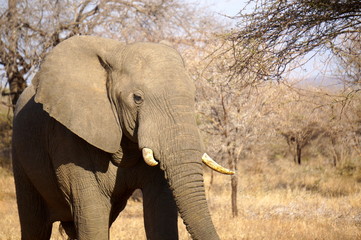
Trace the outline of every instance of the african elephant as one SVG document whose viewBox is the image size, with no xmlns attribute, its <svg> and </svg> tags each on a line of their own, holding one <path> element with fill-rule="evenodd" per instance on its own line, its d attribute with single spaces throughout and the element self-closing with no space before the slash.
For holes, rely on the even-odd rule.
<svg viewBox="0 0 361 240">
<path fill-rule="evenodd" d="M 196 124 L 194 107 L 195 87 L 186 72 L 183 61 L 177 51 L 167 45 L 152 43 L 142 43 L 126 44 L 113 40 L 89 36 L 76 36 L 62 42 L 47 55 L 32 83 L 21 96 L 16 106 L 13 130 L 13 166 L 22 239 L 50 239 L 53 222 L 60 221 L 67 235 L 73 239 L 108 239 L 110 226 L 125 207 L 128 199 L 136 188 L 143 191 L 144 225 L 148 239 L 178 239 L 177 219 L 178 211 L 193 239 L 219 239 L 211 219 L 206 200 L 203 181 L 202 159 L 203 148 Z M 203 161 L 216 170 L 229 174 L 233 172 L 218 165 L 205 154 Z"/>
</svg>

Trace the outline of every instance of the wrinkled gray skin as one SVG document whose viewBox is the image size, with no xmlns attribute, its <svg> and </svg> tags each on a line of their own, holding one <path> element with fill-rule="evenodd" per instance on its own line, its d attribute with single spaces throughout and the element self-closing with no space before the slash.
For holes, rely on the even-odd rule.
<svg viewBox="0 0 361 240">
<path fill-rule="evenodd" d="M 141 188 L 144 198 L 144 220 L 147 239 L 178 239 L 177 218 L 178 210 L 193 239 L 219 239 L 212 223 L 205 196 L 201 160 L 202 146 L 194 115 L 194 87 L 185 70 L 182 59 L 176 51 L 169 47 L 161 44 L 141 43 L 126 45 L 113 40 L 84 36 L 70 38 L 57 46 L 46 58 L 34 80 L 32 85 L 23 93 L 17 105 L 13 133 L 13 163 L 22 239 L 50 239 L 53 221 L 60 221 L 70 238 L 85 239 L 108 239 L 110 226 L 124 208 L 129 197 L 135 189 Z M 143 147 L 151 148 L 159 164 L 153 168 L 144 163 L 141 153 Z"/>
</svg>

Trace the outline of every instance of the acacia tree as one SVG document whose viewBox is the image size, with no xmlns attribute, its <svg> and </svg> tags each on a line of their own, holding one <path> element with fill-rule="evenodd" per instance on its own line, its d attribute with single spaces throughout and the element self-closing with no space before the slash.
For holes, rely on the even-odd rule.
<svg viewBox="0 0 361 240">
<path fill-rule="evenodd" d="M 269 0 L 250 0 L 246 8 L 239 13 L 235 18 L 238 22 L 238 28 L 225 37 L 234 44 L 230 51 L 234 51 L 236 59 L 231 70 L 239 75 L 251 70 L 257 72 L 258 78 L 280 78 L 282 73 L 290 67 L 289 63 L 302 56 L 315 50 L 333 49 L 336 46 L 342 46 L 344 42 L 354 34 L 360 34 L 361 24 L 361 2 L 358 0 Z M 261 71 L 257 68 L 251 68 L 254 64 L 258 64 L 261 55 L 263 61 L 268 62 L 268 72 Z M 245 55 L 236 54 L 243 51 L 248 48 L 249 54 Z"/>
<path fill-rule="evenodd" d="M 6 1 L 2 0 L 0 6 L 0 73 L 5 73 L 0 86 L 8 85 L 9 92 L 4 88 L 1 94 L 12 96 L 9 105 L 14 106 L 18 97 L 26 86 L 27 79 L 31 78 L 47 52 L 53 47 L 62 41 L 74 35 L 80 35 L 89 34 L 112 38 L 127 42 L 140 41 L 155 41 L 166 40 L 176 46 L 183 47 L 195 46 L 203 40 L 204 25 L 211 29 L 217 26 L 217 22 L 208 14 L 200 10 L 193 4 L 175 0 L 166 1 L 162 0 L 153 1 L 149 0 L 136 1 L 132 0 L 121 1 L 117 0 L 83 0 L 49 1 L 10 0 Z"/>
<path fill-rule="evenodd" d="M 359 159 L 361 155 L 360 146 L 361 142 L 360 125 L 361 119 L 360 96 L 354 91 L 344 93 L 343 89 L 332 90 L 325 88 L 305 87 L 301 88 L 288 83 L 281 83 L 276 90 L 277 94 L 272 96 L 268 95 L 269 101 L 273 103 L 269 105 L 269 111 L 274 112 L 273 117 L 269 122 L 269 128 L 275 129 L 278 137 L 272 141 L 285 141 L 289 147 L 287 151 L 291 156 L 296 164 L 302 164 L 305 155 L 314 158 L 319 157 L 324 159 L 329 162 L 334 166 L 351 159 Z"/>
<path fill-rule="evenodd" d="M 312 143 L 312 141 L 320 137 L 326 133 L 325 126 L 328 117 L 325 109 L 324 102 L 316 101 L 318 100 L 313 92 L 308 91 L 307 93 L 300 94 L 300 92 L 289 89 L 283 89 L 283 98 L 276 100 L 278 104 L 276 107 L 277 117 L 272 125 L 277 131 L 286 141 L 293 159 L 296 164 L 301 165 L 302 161 L 302 152 L 304 148 Z"/>
</svg>

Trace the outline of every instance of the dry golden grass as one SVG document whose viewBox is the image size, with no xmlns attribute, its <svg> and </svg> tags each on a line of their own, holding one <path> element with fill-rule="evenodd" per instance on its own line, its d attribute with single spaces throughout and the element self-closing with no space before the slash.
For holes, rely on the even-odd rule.
<svg viewBox="0 0 361 240">
<path fill-rule="evenodd" d="M 361 166 L 354 166 L 350 172 L 348 166 L 336 168 L 313 164 L 306 164 L 302 166 L 296 166 L 292 163 L 285 160 L 280 160 L 272 163 L 267 161 L 250 162 L 242 162 L 238 173 L 239 183 L 239 191 L 238 200 L 239 216 L 234 219 L 231 215 L 231 210 L 229 184 L 229 176 L 214 174 L 213 185 L 207 192 L 211 213 L 216 227 L 221 239 L 233 240 L 246 239 L 300 239 L 304 240 L 319 239 L 332 240 L 361 239 L 361 182 L 359 176 L 361 176 Z M 13 181 L 10 173 L 0 169 L 0 240 L 19 239 L 20 228 L 18 222 Z M 142 214 L 142 203 L 129 201 L 128 205 L 113 225 L 110 232 L 111 239 L 145 239 Z M 180 239 L 190 239 L 180 218 L 179 220 Z M 59 233 L 55 224 L 52 239 L 64 239 Z M 210 179 L 207 171 L 206 178 L 206 185 L 208 190 Z"/>
</svg>

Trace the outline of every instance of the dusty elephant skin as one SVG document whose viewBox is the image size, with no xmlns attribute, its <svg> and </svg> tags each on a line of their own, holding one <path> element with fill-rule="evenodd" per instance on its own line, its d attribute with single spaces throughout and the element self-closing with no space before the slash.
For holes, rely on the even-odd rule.
<svg viewBox="0 0 361 240">
<path fill-rule="evenodd" d="M 143 193 L 144 219 L 147 239 L 178 239 L 177 216 L 179 212 L 193 239 L 219 239 L 209 213 L 204 191 L 201 157 L 203 153 L 201 141 L 194 117 L 194 87 L 185 70 L 182 59 L 175 50 L 162 44 L 138 43 L 127 45 L 114 40 L 88 36 L 72 37 L 61 43 L 47 56 L 32 84 L 24 91 L 16 106 L 13 134 L 13 163 L 22 239 L 50 239 L 53 221 L 60 221 L 66 233 L 73 239 L 108 239 L 110 226 L 125 206 L 128 199 L 134 190 L 140 188 Z M 142 148 L 145 161 L 150 162 L 150 167 L 143 161 Z"/>
</svg>

